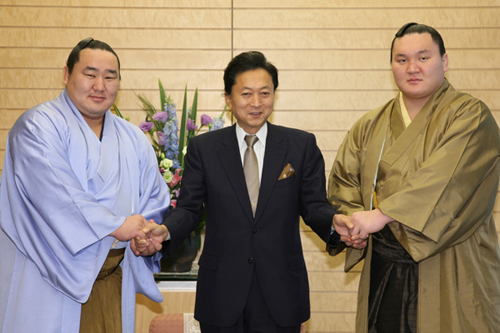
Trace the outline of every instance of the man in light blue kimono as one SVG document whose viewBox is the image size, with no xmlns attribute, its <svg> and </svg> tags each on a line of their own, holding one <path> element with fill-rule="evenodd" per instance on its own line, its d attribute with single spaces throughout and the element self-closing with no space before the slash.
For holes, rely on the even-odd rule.
<svg viewBox="0 0 500 333">
<path fill-rule="evenodd" d="M 54 100 L 35 106 L 21 115 L 9 133 L 0 189 L 0 332 L 133 332 L 135 324 L 135 293 L 142 293 L 158 303 L 163 299 L 151 273 L 159 271 L 159 255 L 138 258 L 129 247 L 129 240 L 136 238 L 148 239 L 141 229 L 149 222 L 160 222 L 170 203 L 170 195 L 166 184 L 159 173 L 155 155 L 149 142 L 139 128 L 112 114 L 109 109 L 116 100 L 120 79 L 120 68 L 118 56 L 108 44 L 89 38 L 80 41 L 70 54 L 64 72 L 65 90 Z"/>
</svg>

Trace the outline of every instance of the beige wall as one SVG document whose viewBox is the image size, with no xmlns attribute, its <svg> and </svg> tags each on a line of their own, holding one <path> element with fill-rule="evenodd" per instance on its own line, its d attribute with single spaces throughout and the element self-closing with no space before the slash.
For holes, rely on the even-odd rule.
<svg viewBox="0 0 500 333">
<path fill-rule="evenodd" d="M 355 0 L 232 0 L 98 0 L 0 0 L 0 162 L 3 162 L 7 133 L 19 115 L 29 107 L 55 97 L 62 88 L 62 68 L 71 49 L 79 40 L 89 36 L 106 41 L 115 48 L 122 62 L 122 83 L 117 105 L 137 124 L 144 118 L 134 93 L 146 94 L 158 107 L 157 81 L 159 77 L 180 107 L 183 88 L 187 83 L 191 99 L 195 86 L 200 90 L 199 108 L 201 113 L 216 116 L 224 106 L 222 74 L 224 68 L 233 55 L 252 49 L 260 50 L 280 69 L 280 80 L 275 111 L 271 119 L 274 123 L 303 129 L 315 133 L 326 160 L 327 174 L 334 160 L 337 148 L 350 126 L 363 114 L 393 97 L 396 91 L 389 67 L 389 46 L 395 31 L 406 22 L 415 21 L 436 27 L 443 36 L 450 60 L 450 71 L 447 76 L 457 89 L 468 91 L 488 104 L 496 118 L 500 119 L 500 0 L 423 0 L 418 3 L 392 0 L 363 1 Z M 353 332 L 359 267 L 355 272 L 343 274 L 342 256 L 330 258 L 324 254 L 321 242 L 304 226 L 304 250 L 310 275 L 312 316 L 307 325 L 309 332 Z M 499 207 L 495 214 L 500 222 Z"/>
</svg>

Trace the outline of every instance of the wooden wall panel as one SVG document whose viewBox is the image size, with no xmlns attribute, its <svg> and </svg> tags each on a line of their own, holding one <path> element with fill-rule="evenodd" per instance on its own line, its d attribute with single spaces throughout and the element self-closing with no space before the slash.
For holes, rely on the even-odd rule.
<svg viewBox="0 0 500 333">
<path fill-rule="evenodd" d="M 59 87 L 64 88 L 63 82 L 63 73 L 62 69 L 58 69 L 54 70 L 50 69 L 0 69 L 0 89 L 49 89 L 55 87 Z"/>
<path fill-rule="evenodd" d="M 31 6 L 42 7 L 82 7 L 86 8 L 99 7 L 114 8 L 118 7 L 131 8 L 213 8 L 228 8 L 230 5 L 230 1 L 226 0 L 153 0 L 69 0 L 46 0 L 42 1 L 38 0 L 0 0 L 0 5 L 12 5 L 29 7 Z"/>
<path fill-rule="evenodd" d="M 330 293 L 318 292 L 311 292 L 311 310 L 314 312 L 326 312 L 323 310 L 328 309 L 334 311 L 338 313 L 345 312 L 356 312 L 357 302 L 357 292 L 348 292 L 336 293 L 334 298 Z"/>
<path fill-rule="evenodd" d="M 196 87 L 200 90 L 199 101 L 200 114 L 219 115 L 224 106 L 222 73 L 231 57 L 245 50 L 261 50 L 280 71 L 280 82 L 274 112 L 270 119 L 274 123 L 313 132 L 324 155 L 327 177 L 339 146 L 352 124 L 366 112 L 379 106 L 395 96 L 397 89 L 392 78 L 389 56 L 390 43 L 398 27 L 411 20 L 435 26 L 443 36 L 450 62 L 449 79 L 456 88 L 469 92 L 489 105 L 495 118 L 500 122 L 500 66 L 498 59 L 500 48 L 500 4 L 498 0 L 422 0 L 417 3 L 392 0 L 363 1 L 351 0 L 121 0 L 0 0 L 0 135 L 0 161 L 3 165 L 7 133 L 19 115 L 26 109 L 56 96 L 62 88 L 62 68 L 71 49 L 79 40 L 89 36 L 109 42 L 121 58 L 122 78 L 117 104 L 133 124 L 138 124 L 145 118 L 135 94 L 144 94 L 159 108 L 157 83 L 160 78 L 180 110 L 184 87 L 188 86 L 189 105 Z M 301 227 L 303 247 L 310 276 L 312 315 L 306 324 L 308 332 L 354 332 L 357 289 L 362 262 L 347 274 L 343 272 L 344 254 L 332 258 L 325 255 L 323 242 L 302 222 Z M 152 314 L 160 308 L 164 311 L 166 304 L 156 306 L 139 297 L 137 332 L 147 332 L 146 326 Z M 494 216 L 500 228 L 500 201 L 498 197 Z M 230 114 L 226 114 L 226 125 L 231 123 Z M 191 306 L 182 300 L 183 310 Z"/>
<path fill-rule="evenodd" d="M 498 8 L 498 0 L 447 0 L 441 1 L 437 4 L 435 0 L 422 0 L 417 3 L 413 2 L 404 2 L 397 0 L 379 0 L 375 1 L 371 0 L 367 1 L 351 0 L 311 0 L 307 1 L 299 0 L 233 0 L 233 5 L 237 8 L 256 8 L 267 9 L 272 8 L 276 9 L 287 8 L 307 9 L 328 8 L 335 8 L 339 9 L 346 8 L 364 8 L 369 10 L 375 8 L 383 8 L 387 10 L 394 8 L 420 8 L 433 9 L 437 7 L 441 8 L 456 7 L 470 7 L 474 8 L 489 7 Z"/>
<path fill-rule="evenodd" d="M 234 29 L 234 44 L 235 50 L 245 50 L 252 48 L 261 50 L 274 49 L 327 49 L 338 49 L 346 51 L 362 49 L 386 49 L 387 53 L 382 60 L 389 65 L 390 45 L 395 33 L 407 21 L 402 19 L 401 24 L 395 24 L 392 28 L 363 30 L 357 29 L 346 30 L 324 29 L 284 29 L 277 27 L 272 30 L 255 30 L 247 28 Z M 466 45 L 473 48 L 497 49 L 500 45 L 500 33 L 498 29 L 488 28 L 476 28 L 464 29 L 458 28 L 451 30 L 447 28 L 438 28 L 445 42 L 446 48 L 462 48 Z M 431 24 L 428 20 L 421 23 Z M 379 59 L 374 59 L 374 63 L 378 63 Z M 273 38 L 269 38 L 271 31 Z"/>
<path fill-rule="evenodd" d="M 209 9 L 183 8 L 179 9 L 165 8 L 117 8 L 95 7 L 16 7 L 4 7 L 3 25 L 13 27 L 67 27 L 76 28 L 93 26 L 97 24 L 102 28 L 130 28 L 193 29 L 216 29 L 227 28 L 226 22 L 230 22 L 230 11 L 222 9 Z"/>
<path fill-rule="evenodd" d="M 53 99 L 60 93 L 61 89 L 41 89 L 37 90 L 27 88 L 29 89 L 4 89 L 0 90 L 0 99 L 2 107 L 6 109 L 5 113 L 9 113 L 16 112 L 20 113 L 31 107 L 36 105 L 49 99 Z M 7 126 L 3 122 L 0 126 Z M 2 110 L 2 117 L 4 112 Z M 8 128 L 10 128 L 11 124 Z"/>
<path fill-rule="evenodd" d="M 0 147 L 5 147 L 6 145 L 8 133 L 8 130 L 0 130 Z"/>
<path fill-rule="evenodd" d="M 161 79 L 166 90 L 183 90 L 187 82 L 198 82 L 198 89 L 209 89 L 216 82 L 222 81 L 223 70 L 214 71 L 208 70 L 203 71 L 199 70 L 165 70 L 161 69 L 151 70 L 121 70 L 122 80 L 120 90 L 129 90 L 134 91 L 138 89 L 154 90 L 158 90 L 158 79 Z M 54 88 L 63 89 L 63 70 L 59 69 L 0 69 L 0 88 L 11 89 L 20 89 L 24 88 L 35 89 L 49 89 Z"/>
<path fill-rule="evenodd" d="M 89 28 L 85 27 L 80 29 L 70 28 L 42 28 L 36 27 L 32 28 L 20 27 L 0 27 L 0 32 L 3 36 L 0 40 L 0 47 L 29 49 L 34 48 L 35 53 L 38 48 L 46 49 L 51 48 L 65 48 L 65 52 L 60 53 L 63 66 L 72 48 L 82 39 L 90 36 L 104 41 L 111 45 L 121 57 L 121 49 L 133 49 L 148 53 L 152 51 L 161 51 L 167 49 L 182 50 L 186 49 L 199 50 L 214 50 L 219 49 L 230 50 L 230 31 L 221 29 L 203 30 L 195 30 L 187 28 L 186 30 L 176 29 L 165 30 L 161 29 L 121 29 L 117 28 L 105 29 Z"/>
<path fill-rule="evenodd" d="M 314 312 L 311 314 L 311 318 L 306 324 L 306 332 L 354 332 L 355 326 L 355 316 L 351 313 L 346 312 L 336 313 Z"/>
<path fill-rule="evenodd" d="M 387 28 L 396 30 L 405 23 L 413 21 L 420 22 L 440 22 L 434 26 L 438 28 L 452 26 L 465 28 L 484 27 L 494 28 L 498 27 L 499 8 L 469 8 L 435 8 L 431 10 L 424 8 L 414 8 L 410 10 L 403 8 L 394 8 L 389 10 L 385 8 L 374 8 L 367 10 L 363 8 L 333 9 L 288 9 L 284 8 L 276 9 L 261 8 L 257 9 L 237 9 L 234 14 L 235 29 L 253 29 L 257 27 L 261 29 L 294 29 L 299 27 L 303 29 L 368 29 L 372 28 L 381 29 Z"/>
</svg>

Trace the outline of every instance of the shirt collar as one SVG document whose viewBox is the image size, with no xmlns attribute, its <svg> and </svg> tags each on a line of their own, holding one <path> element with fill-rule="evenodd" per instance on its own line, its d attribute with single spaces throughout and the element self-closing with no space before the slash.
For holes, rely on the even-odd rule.
<svg viewBox="0 0 500 333">
<path fill-rule="evenodd" d="M 265 149 L 265 145 L 267 137 L 268 129 L 267 122 L 264 123 L 264 124 L 255 135 L 257 136 L 259 140 L 258 143 L 262 144 L 262 145 Z M 246 135 L 250 135 L 244 131 L 239 125 L 240 124 L 236 123 L 236 132 L 237 140 L 241 148 L 244 143 L 244 145 L 245 149 L 247 145 L 244 139 Z"/>
</svg>

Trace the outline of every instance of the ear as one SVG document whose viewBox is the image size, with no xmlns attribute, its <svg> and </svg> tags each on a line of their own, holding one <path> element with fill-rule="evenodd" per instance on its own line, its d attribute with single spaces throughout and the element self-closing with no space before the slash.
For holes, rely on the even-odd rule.
<svg viewBox="0 0 500 333">
<path fill-rule="evenodd" d="M 445 72 L 447 72 L 449 70 L 448 63 L 448 57 L 447 53 L 445 53 L 442 58 L 443 70 Z"/>
<path fill-rule="evenodd" d="M 65 66 L 63 70 L 63 84 L 66 85 L 67 85 L 69 79 L 70 73 L 69 75 L 69 70 L 67 66 Z"/>
<path fill-rule="evenodd" d="M 230 110 L 232 110 L 232 106 L 231 95 L 227 95 L 226 93 L 225 98 L 225 100 L 227 105 Z"/>
</svg>

